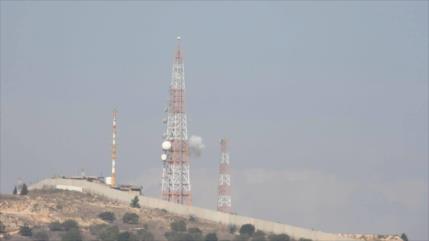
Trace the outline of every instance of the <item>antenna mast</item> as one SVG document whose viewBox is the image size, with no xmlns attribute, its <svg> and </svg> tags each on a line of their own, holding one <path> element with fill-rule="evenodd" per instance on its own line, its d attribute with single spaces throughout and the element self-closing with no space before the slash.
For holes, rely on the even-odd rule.
<svg viewBox="0 0 429 241">
<path fill-rule="evenodd" d="M 190 176 L 189 147 L 187 129 L 187 118 L 185 110 L 185 90 L 184 67 L 183 58 L 180 46 L 181 37 L 177 37 L 177 48 L 172 70 L 172 79 L 170 85 L 170 91 L 169 102 L 167 110 L 168 114 L 167 121 L 167 128 L 162 145 L 163 153 L 160 158 L 163 162 L 163 168 L 161 184 L 161 193 L 162 199 L 172 202 L 188 205 L 192 204 Z"/>
</svg>

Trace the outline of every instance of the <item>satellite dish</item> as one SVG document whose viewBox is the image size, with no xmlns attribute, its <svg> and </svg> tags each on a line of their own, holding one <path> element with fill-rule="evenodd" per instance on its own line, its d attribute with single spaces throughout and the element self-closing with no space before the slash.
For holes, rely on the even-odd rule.
<svg viewBox="0 0 429 241">
<path fill-rule="evenodd" d="M 162 149 L 165 150 L 169 150 L 171 147 L 171 142 L 169 141 L 164 141 L 162 144 Z"/>
<path fill-rule="evenodd" d="M 167 159 L 167 155 L 166 154 L 162 154 L 161 156 L 161 160 L 164 161 Z"/>
</svg>

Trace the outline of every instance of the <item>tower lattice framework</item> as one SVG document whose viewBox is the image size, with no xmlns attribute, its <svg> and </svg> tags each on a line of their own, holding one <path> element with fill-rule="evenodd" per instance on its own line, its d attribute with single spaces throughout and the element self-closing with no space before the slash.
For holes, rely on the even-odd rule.
<svg viewBox="0 0 429 241">
<path fill-rule="evenodd" d="M 219 168 L 219 176 L 218 193 L 218 197 L 217 210 L 223 212 L 232 213 L 231 186 L 230 163 L 230 159 L 228 151 L 228 142 L 225 138 L 220 140 L 221 150 L 221 158 Z"/>
<path fill-rule="evenodd" d="M 162 145 L 163 151 L 161 158 L 163 162 L 163 167 L 161 185 L 161 193 L 162 199 L 173 202 L 188 205 L 192 204 L 190 176 L 189 147 L 187 129 L 187 118 L 185 110 L 185 90 L 184 67 L 182 52 L 180 46 L 180 36 L 177 39 L 177 48 L 172 70 L 172 77 L 170 87 L 169 103 L 167 109 L 168 116 L 167 119 L 167 128 Z"/>
</svg>

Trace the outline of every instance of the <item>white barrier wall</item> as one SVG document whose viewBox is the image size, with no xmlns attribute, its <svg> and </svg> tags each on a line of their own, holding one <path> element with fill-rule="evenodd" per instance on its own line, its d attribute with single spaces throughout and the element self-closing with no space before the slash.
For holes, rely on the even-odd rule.
<svg viewBox="0 0 429 241">
<path fill-rule="evenodd" d="M 327 233 L 320 231 L 301 228 L 269 221 L 231 214 L 224 213 L 202 208 L 177 204 L 154 198 L 139 196 L 141 207 L 164 209 L 172 213 L 180 215 L 189 216 L 191 215 L 195 217 L 227 225 L 232 224 L 238 226 L 249 223 L 254 225 L 256 229 L 261 230 L 265 232 L 278 234 L 285 233 L 296 239 L 303 238 L 311 239 L 315 241 L 350 241 L 363 240 L 352 238 L 353 235 Z M 52 188 L 59 186 L 67 186 L 80 187 L 83 192 L 92 193 L 105 196 L 105 197 L 127 203 L 135 196 L 133 194 L 113 189 L 105 185 L 97 183 L 93 183 L 85 180 L 78 180 L 58 178 L 52 178 L 43 180 L 30 186 L 29 189 L 39 189 L 47 187 Z"/>
</svg>

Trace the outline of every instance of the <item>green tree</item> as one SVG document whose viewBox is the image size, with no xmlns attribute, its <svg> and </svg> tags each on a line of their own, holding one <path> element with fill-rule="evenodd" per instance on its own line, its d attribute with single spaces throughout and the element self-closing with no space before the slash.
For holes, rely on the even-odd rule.
<svg viewBox="0 0 429 241">
<path fill-rule="evenodd" d="M 61 236 L 61 241 L 82 241 L 83 239 L 81 234 L 79 230 L 80 229 L 73 228 L 68 230 Z"/>
<path fill-rule="evenodd" d="M 49 236 L 47 232 L 42 230 L 36 232 L 32 235 L 32 239 L 35 241 L 49 241 Z"/>
<path fill-rule="evenodd" d="M 17 188 L 18 187 L 14 186 L 13 193 L 13 195 L 17 195 Z"/>
<path fill-rule="evenodd" d="M 122 219 L 124 223 L 129 224 L 138 224 L 139 222 L 139 217 L 137 214 L 133 213 L 130 213 L 128 212 L 124 214 Z"/>
<path fill-rule="evenodd" d="M 250 224 L 246 224 L 242 225 L 239 231 L 239 233 L 243 235 L 243 234 L 247 234 L 248 236 L 252 236 L 254 234 L 255 230 L 255 229 L 254 225 Z"/>
<path fill-rule="evenodd" d="M 136 196 L 131 200 L 130 205 L 131 207 L 136 208 L 140 208 L 139 201 L 139 200 L 138 196 Z"/>
<path fill-rule="evenodd" d="M 32 230 L 29 226 L 25 225 L 24 226 L 20 226 L 19 230 L 19 234 L 22 236 L 32 236 Z"/>
<path fill-rule="evenodd" d="M 286 234 L 271 234 L 273 235 L 269 235 L 269 238 L 268 236 L 269 241 L 290 241 L 290 237 Z"/>
<path fill-rule="evenodd" d="M 205 237 L 204 241 L 218 241 L 218 239 L 216 233 L 208 233 Z"/>
<path fill-rule="evenodd" d="M 24 183 L 22 186 L 20 193 L 20 195 L 27 195 L 29 191 L 28 192 L 28 188 L 26 184 Z"/>
<path fill-rule="evenodd" d="M 187 228 L 186 226 L 186 222 L 183 220 L 176 220 L 171 223 L 170 222 L 170 227 L 173 231 L 178 232 L 185 232 Z"/>
<path fill-rule="evenodd" d="M 49 227 L 49 230 L 52 231 L 61 231 L 63 230 L 63 226 L 62 223 L 61 223 L 58 221 L 53 221 L 55 222 L 51 222 L 48 227 Z"/>
<path fill-rule="evenodd" d="M 100 234 L 96 237 L 100 240 L 103 241 L 117 241 L 119 233 L 119 228 L 116 226 L 108 226 L 100 232 Z"/>
<path fill-rule="evenodd" d="M 188 228 L 188 232 L 192 237 L 193 241 L 203 241 L 204 239 L 202 231 L 198 228 L 196 227 L 192 227 L 194 228 Z"/>
<path fill-rule="evenodd" d="M 116 218 L 113 212 L 103 212 L 99 214 L 98 217 L 103 220 L 109 223 L 110 223 L 114 222 Z"/>
<path fill-rule="evenodd" d="M 145 229 L 141 229 L 137 231 L 136 236 L 138 241 L 154 241 L 154 235 L 149 231 Z"/>
<path fill-rule="evenodd" d="M 0 233 L 6 233 L 6 228 L 4 224 L 0 221 Z"/>
<path fill-rule="evenodd" d="M 134 234 L 127 231 L 123 231 L 125 232 L 120 232 L 118 235 L 117 241 L 137 241 L 136 236 Z"/>
<path fill-rule="evenodd" d="M 408 238 L 406 234 L 404 233 L 401 234 L 401 239 L 404 241 L 408 241 Z"/>
<path fill-rule="evenodd" d="M 64 221 L 62 225 L 64 230 L 67 231 L 71 230 L 72 229 L 79 229 L 79 225 L 78 224 L 75 220 L 69 219 L 65 221 Z"/>
<path fill-rule="evenodd" d="M 254 241 L 266 241 L 266 234 L 262 231 L 259 230 L 257 231 L 253 234 L 253 236 L 251 240 Z"/>
<path fill-rule="evenodd" d="M 237 226 L 233 224 L 229 224 L 231 225 L 228 225 L 228 230 L 230 234 L 235 234 L 237 230 Z"/>
</svg>

